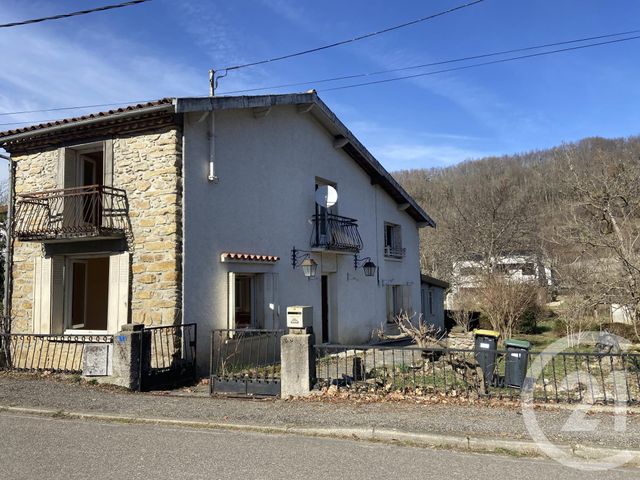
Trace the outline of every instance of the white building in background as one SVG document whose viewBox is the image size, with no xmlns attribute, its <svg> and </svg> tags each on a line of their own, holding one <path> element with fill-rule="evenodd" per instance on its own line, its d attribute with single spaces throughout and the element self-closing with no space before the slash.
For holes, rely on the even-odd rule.
<svg viewBox="0 0 640 480">
<path fill-rule="evenodd" d="M 421 312 L 418 229 L 436 224 L 314 93 L 241 97 L 176 98 L 0 133 L 0 145 L 12 153 L 14 205 L 16 224 L 9 304 L 15 332 L 56 333 L 116 332 L 125 323 L 160 325 L 196 322 L 200 331 L 198 353 L 203 364 L 208 355 L 208 332 L 214 328 L 284 328 L 287 305 L 312 305 L 317 342 L 358 343 L 370 341 L 372 332 L 401 311 Z M 327 209 L 316 203 L 316 190 L 328 186 L 337 192 L 337 203 Z M 316 265 L 315 277 L 307 279 L 300 265 L 306 258 Z M 372 262 L 376 267 L 371 277 L 363 274 Z"/>
<path fill-rule="evenodd" d="M 491 262 L 495 272 L 504 276 L 505 278 L 520 282 L 531 282 L 537 285 L 544 286 L 549 291 L 555 287 L 551 266 L 533 254 L 519 253 L 497 257 Z M 481 284 L 483 275 L 486 270 L 486 263 L 475 259 L 454 262 L 452 277 L 451 288 L 447 296 L 446 305 L 448 309 L 455 309 L 454 298 L 458 292 L 478 288 Z"/>
</svg>

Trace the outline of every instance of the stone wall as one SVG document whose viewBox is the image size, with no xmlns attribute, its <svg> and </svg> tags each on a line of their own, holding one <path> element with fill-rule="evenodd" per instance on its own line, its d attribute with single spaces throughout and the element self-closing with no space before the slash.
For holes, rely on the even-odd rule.
<svg viewBox="0 0 640 480">
<path fill-rule="evenodd" d="M 32 320 L 33 298 L 34 258 L 41 255 L 42 249 L 41 244 L 36 242 L 22 242 L 16 241 L 13 254 L 13 280 L 11 316 L 12 320 L 12 332 L 33 332 Z M 57 188 L 57 175 L 58 149 L 53 149 L 33 154 L 13 157 L 17 164 L 15 172 L 15 195 Z"/>
<path fill-rule="evenodd" d="M 182 215 L 181 180 L 182 153 L 181 136 L 178 130 L 172 129 L 161 133 L 145 134 L 114 139 L 114 187 L 127 189 L 133 237 L 132 259 L 131 322 L 149 325 L 160 325 L 171 324 L 181 320 L 181 219 Z"/>
<path fill-rule="evenodd" d="M 181 132 L 174 127 L 151 133 L 125 135 L 113 138 L 114 178 L 113 186 L 126 190 L 129 203 L 131 227 L 129 249 L 131 255 L 130 296 L 131 321 L 148 325 L 171 324 L 181 319 L 181 257 L 182 245 L 181 232 L 182 202 L 181 193 L 182 159 Z M 33 332 L 32 314 L 33 296 L 34 258 L 42 254 L 42 245 L 37 242 L 14 242 L 12 305 L 13 332 Z M 57 187 L 58 149 L 52 149 L 38 153 L 13 156 L 16 162 L 15 187 L 16 194 L 40 191 Z"/>
</svg>

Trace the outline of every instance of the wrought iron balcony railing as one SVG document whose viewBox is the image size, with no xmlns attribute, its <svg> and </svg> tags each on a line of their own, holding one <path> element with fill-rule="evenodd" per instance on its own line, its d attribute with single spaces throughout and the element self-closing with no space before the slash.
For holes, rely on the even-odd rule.
<svg viewBox="0 0 640 480">
<path fill-rule="evenodd" d="M 352 253 L 359 253 L 363 246 L 363 243 L 358 230 L 357 220 L 351 218 L 326 213 L 313 216 L 313 230 L 311 238 L 311 248 L 321 248 L 333 251 L 342 251 Z"/>
<path fill-rule="evenodd" d="M 14 230 L 15 237 L 23 241 L 39 241 L 88 237 L 117 236 L 125 236 L 129 226 L 127 196 L 124 190 L 107 186 L 93 185 L 23 194 L 17 196 Z"/>
<path fill-rule="evenodd" d="M 398 247 L 390 246 L 386 245 L 384 251 L 385 257 L 394 258 L 400 259 L 405 257 L 406 253 L 406 249 L 402 247 Z"/>
</svg>

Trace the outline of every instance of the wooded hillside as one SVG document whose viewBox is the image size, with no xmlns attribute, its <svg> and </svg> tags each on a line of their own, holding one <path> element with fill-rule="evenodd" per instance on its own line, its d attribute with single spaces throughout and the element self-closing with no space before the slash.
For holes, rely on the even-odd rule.
<svg viewBox="0 0 640 480">
<path fill-rule="evenodd" d="M 579 260 L 583 264 L 590 258 L 615 256 L 607 239 L 588 238 L 591 226 L 596 234 L 615 230 L 617 215 L 624 215 L 627 239 L 617 238 L 622 242 L 634 242 L 637 225 L 637 212 L 634 208 L 639 198 L 627 198 L 639 184 L 640 136 L 624 139 L 588 138 L 574 144 L 567 144 L 556 148 L 508 156 L 483 158 L 444 168 L 400 171 L 393 174 L 435 220 L 439 227 L 421 229 L 422 267 L 424 272 L 450 281 L 453 261 L 473 257 L 484 259 L 523 250 L 543 253 L 558 270 Z M 635 253 L 640 246 L 630 243 L 625 248 Z"/>
</svg>

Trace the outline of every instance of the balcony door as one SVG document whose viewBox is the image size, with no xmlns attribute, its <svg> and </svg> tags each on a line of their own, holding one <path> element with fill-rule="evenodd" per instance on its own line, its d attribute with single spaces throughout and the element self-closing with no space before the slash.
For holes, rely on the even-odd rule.
<svg viewBox="0 0 640 480">
<path fill-rule="evenodd" d="M 334 205 L 328 208 L 321 206 L 316 203 L 315 206 L 315 215 L 316 227 L 315 232 L 316 236 L 315 241 L 315 245 L 324 245 L 330 242 L 331 231 L 329 221 L 331 215 L 337 215 L 338 213 L 337 204 Z M 331 186 L 337 189 L 337 184 L 322 179 L 316 178 L 315 190 L 322 186 Z"/>
<path fill-rule="evenodd" d="M 65 230 L 79 233 L 85 230 L 99 227 L 102 213 L 101 197 L 99 188 L 103 185 L 105 168 L 103 143 L 74 148 L 65 148 L 63 154 L 63 161 L 60 165 L 61 187 L 65 189 L 65 194 L 63 198 L 62 215 L 62 222 Z"/>
</svg>

